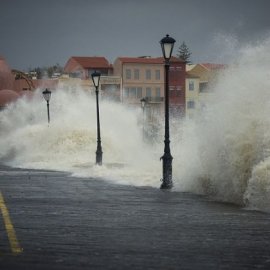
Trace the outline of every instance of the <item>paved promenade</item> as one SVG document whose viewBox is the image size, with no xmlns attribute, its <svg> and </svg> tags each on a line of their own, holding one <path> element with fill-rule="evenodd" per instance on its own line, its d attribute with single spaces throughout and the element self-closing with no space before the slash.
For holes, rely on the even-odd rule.
<svg viewBox="0 0 270 270">
<path fill-rule="evenodd" d="M 185 193 L 162 191 L 158 189 L 116 185 L 97 179 L 86 179 L 69 177 L 67 173 L 12 169 L 0 166 L 0 270 L 22 270 L 88 269 L 201 269 L 270 269 L 270 214 L 245 210 L 233 205 L 212 202 L 204 197 Z"/>
</svg>

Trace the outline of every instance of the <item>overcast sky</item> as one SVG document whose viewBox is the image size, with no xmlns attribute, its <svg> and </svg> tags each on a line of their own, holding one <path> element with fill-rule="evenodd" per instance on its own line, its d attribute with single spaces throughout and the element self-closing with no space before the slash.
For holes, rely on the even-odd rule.
<svg viewBox="0 0 270 270">
<path fill-rule="evenodd" d="M 112 63 L 118 56 L 136 56 L 149 55 L 154 57 L 162 55 L 159 42 L 167 33 L 176 39 L 174 54 L 184 40 L 192 53 L 191 59 L 194 63 L 203 62 L 226 62 L 231 57 L 235 45 L 240 46 L 252 42 L 256 42 L 270 36 L 270 0 L 0 0 L 0 53 L 7 61 L 10 67 L 25 70 L 31 68 L 57 64 L 64 65 L 71 56 L 104 56 Z"/>
</svg>

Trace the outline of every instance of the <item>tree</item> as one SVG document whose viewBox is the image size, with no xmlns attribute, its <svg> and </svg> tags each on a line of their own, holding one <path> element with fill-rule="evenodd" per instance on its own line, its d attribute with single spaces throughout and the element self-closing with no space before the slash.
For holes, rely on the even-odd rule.
<svg viewBox="0 0 270 270">
<path fill-rule="evenodd" d="M 52 77 L 54 73 L 63 73 L 63 67 L 61 67 L 58 63 L 52 66 L 50 66 L 46 68 L 49 79 L 50 78 Z"/>
<path fill-rule="evenodd" d="M 191 63 L 190 58 L 191 54 L 192 54 L 189 49 L 185 42 L 183 42 L 179 48 L 178 51 L 177 57 L 185 61 L 187 62 L 185 63 Z"/>
</svg>

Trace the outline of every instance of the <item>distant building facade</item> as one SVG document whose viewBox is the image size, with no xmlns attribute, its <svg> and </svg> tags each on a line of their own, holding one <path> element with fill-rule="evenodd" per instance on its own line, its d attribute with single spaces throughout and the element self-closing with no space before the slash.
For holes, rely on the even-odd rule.
<svg viewBox="0 0 270 270">
<path fill-rule="evenodd" d="M 165 80 L 164 75 L 164 58 L 137 57 L 120 57 L 115 60 L 113 67 L 114 74 L 122 78 L 121 102 L 135 106 L 139 106 L 142 98 L 147 98 L 147 104 L 151 106 L 153 113 L 159 113 L 163 110 L 164 104 L 164 84 Z M 170 67 L 169 76 L 169 83 L 170 109 L 174 112 L 184 113 L 185 109 L 185 62 L 172 56 Z"/>
<path fill-rule="evenodd" d="M 212 86 L 216 81 L 216 80 L 222 71 L 227 68 L 227 65 L 222 64 L 204 63 L 200 63 L 202 64 L 187 65 L 186 91 L 186 104 L 187 116 L 190 118 L 194 116 L 197 111 L 203 111 L 207 106 L 209 99 L 214 92 Z"/>
<path fill-rule="evenodd" d="M 186 81 L 186 62 L 178 58 L 174 57 L 172 57 L 170 61 L 169 80 L 169 90 L 170 102 L 171 110 L 173 115 L 181 116 L 185 116 L 186 100 Z"/>
<path fill-rule="evenodd" d="M 95 71 L 96 71 L 100 72 L 102 76 L 107 76 L 112 74 L 112 67 L 108 61 L 105 57 L 82 57 L 72 56 L 67 62 L 64 68 L 64 73 L 68 74 L 70 78 L 71 77 L 74 78 L 87 79 L 91 78 L 91 74 Z"/>
<path fill-rule="evenodd" d="M 80 86 L 85 90 L 90 90 L 93 92 L 95 89 L 92 82 L 91 75 L 94 71 L 101 72 L 100 87 L 100 93 L 104 98 L 108 98 L 112 99 L 116 101 L 120 101 L 121 78 L 113 75 L 113 68 L 112 66 L 105 57 L 78 57 L 72 56 L 67 62 L 64 68 L 64 72 L 66 75 L 64 80 L 61 80 L 62 84 L 65 80 L 66 84 L 70 81 L 66 78 L 81 79 Z M 74 85 L 74 79 L 71 84 Z"/>
<path fill-rule="evenodd" d="M 186 74 L 186 117 L 189 118 L 193 118 L 195 115 L 199 105 L 199 89 L 200 77 L 197 76 L 189 73 L 188 71 Z"/>
</svg>

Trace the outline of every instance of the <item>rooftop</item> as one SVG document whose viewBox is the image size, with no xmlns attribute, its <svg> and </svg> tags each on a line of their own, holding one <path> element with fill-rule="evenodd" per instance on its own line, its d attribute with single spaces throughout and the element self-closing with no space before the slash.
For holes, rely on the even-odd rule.
<svg viewBox="0 0 270 270">
<path fill-rule="evenodd" d="M 86 57 L 76 56 L 72 56 L 68 61 L 65 67 L 66 68 L 72 60 L 73 61 L 74 61 L 83 68 L 87 69 L 88 68 L 110 68 L 111 66 L 108 61 L 105 57 Z"/>
<path fill-rule="evenodd" d="M 163 64 L 164 62 L 164 58 L 162 57 L 155 58 L 147 57 L 118 57 L 117 60 L 121 61 L 123 63 L 134 63 L 151 64 Z M 180 59 L 175 57 L 171 57 L 170 62 L 184 62 L 184 61 Z"/>
</svg>

